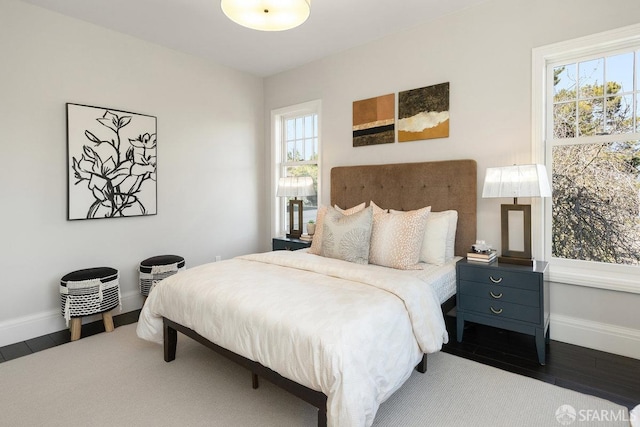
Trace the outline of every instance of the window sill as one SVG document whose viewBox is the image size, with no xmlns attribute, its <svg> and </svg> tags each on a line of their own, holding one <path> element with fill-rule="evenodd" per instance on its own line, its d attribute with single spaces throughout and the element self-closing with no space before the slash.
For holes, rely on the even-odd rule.
<svg viewBox="0 0 640 427">
<path fill-rule="evenodd" d="M 636 294 L 640 294 L 640 268 L 636 266 L 622 266 L 591 262 L 580 261 L 552 258 L 549 269 L 547 281 L 562 283 L 574 285 Z"/>
</svg>

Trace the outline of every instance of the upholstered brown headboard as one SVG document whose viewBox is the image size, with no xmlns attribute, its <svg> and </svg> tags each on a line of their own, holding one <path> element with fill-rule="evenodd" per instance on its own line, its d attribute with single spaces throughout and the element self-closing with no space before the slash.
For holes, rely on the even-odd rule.
<svg viewBox="0 0 640 427">
<path fill-rule="evenodd" d="M 442 211 L 452 209 L 458 211 L 458 222 L 456 238 L 456 255 L 464 256 L 476 239 L 477 183 L 477 166 L 475 160 L 454 160 L 431 162 L 335 167 L 331 169 L 331 204 L 346 208 L 365 202 L 373 201 L 380 207 L 398 210 L 413 210 L 432 205 L 432 211 Z"/>
</svg>

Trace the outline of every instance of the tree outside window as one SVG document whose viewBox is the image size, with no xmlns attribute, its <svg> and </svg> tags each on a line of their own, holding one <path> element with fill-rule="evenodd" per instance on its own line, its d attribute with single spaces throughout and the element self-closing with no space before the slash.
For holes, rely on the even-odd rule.
<svg viewBox="0 0 640 427">
<path fill-rule="evenodd" d="M 552 201 L 552 256 L 559 258 L 640 266 L 640 92 L 638 88 L 640 77 L 640 51 L 636 50 L 553 66 L 551 82 L 553 86 L 551 144 L 553 196 Z"/>
<path fill-rule="evenodd" d="M 303 198 L 303 223 L 316 219 L 318 202 L 318 164 L 319 156 L 318 113 L 306 113 L 283 118 L 283 159 L 281 176 L 308 176 L 312 178 L 316 195 Z M 288 198 L 285 202 L 285 229 L 289 229 L 288 218 Z"/>
</svg>

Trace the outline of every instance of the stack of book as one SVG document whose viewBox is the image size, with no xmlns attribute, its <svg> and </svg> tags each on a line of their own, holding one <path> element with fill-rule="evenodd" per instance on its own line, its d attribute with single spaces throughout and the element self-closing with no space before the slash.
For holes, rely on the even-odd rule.
<svg viewBox="0 0 640 427">
<path fill-rule="evenodd" d="M 467 260 L 470 261 L 476 262 L 491 263 L 497 259 L 497 254 L 495 250 L 489 250 L 487 251 L 478 252 L 472 251 L 467 253 Z"/>
<path fill-rule="evenodd" d="M 308 234 L 302 234 L 298 240 L 307 241 L 311 242 L 313 238 L 313 236 Z"/>
</svg>

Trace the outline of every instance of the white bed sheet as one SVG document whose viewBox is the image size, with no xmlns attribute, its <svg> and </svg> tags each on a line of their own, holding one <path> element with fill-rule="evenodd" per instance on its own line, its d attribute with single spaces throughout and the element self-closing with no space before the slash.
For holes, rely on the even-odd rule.
<svg viewBox="0 0 640 427">
<path fill-rule="evenodd" d="M 287 378 L 327 395 L 327 419 L 329 426 L 368 426 L 372 424 L 379 405 L 404 383 L 423 354 L 438 351 L 448 338 L 436 293 L 420 279 L 403 271 L 375 266 L 364 266 L 296 251 L 280 251 L 252 255 L 191 268 L 161 281 L 150 294 L 142 310 L 137 330 L 141 338 L 162 343 L 162 317 L 166 317 L 195 331 L 214 343 L 270 368 Z"/>
<path fill-rule="evenodd" d="M 463 257 L 454 257 L 452 260 L 442 265 L 437 265 L 421 263 L 423 270 L 411 270 L 418 278 L 426 283 L 433 288 L 437 296 L 438 300 L 441 305 L 456 293 L 456 263 Z"/>
</svg>

